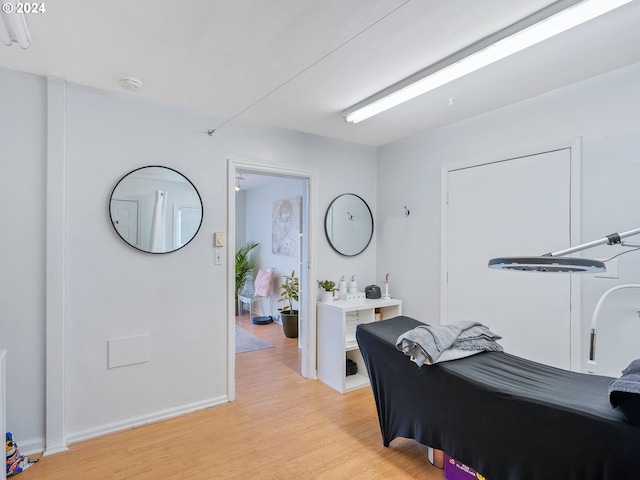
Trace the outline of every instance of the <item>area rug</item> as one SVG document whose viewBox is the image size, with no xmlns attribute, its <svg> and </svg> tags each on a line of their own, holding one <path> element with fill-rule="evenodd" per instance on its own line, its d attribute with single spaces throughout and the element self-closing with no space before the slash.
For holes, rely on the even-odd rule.
<svg viewBox="0 0 640 480">
<path fill-rule="evenodd" d="M 236 332 L 235 353 L 241 353 L 268 348 L 272 348 L 274 346 L 256 336 L 244 329 L 237 326 L 235 326 Z"/>
</svg>

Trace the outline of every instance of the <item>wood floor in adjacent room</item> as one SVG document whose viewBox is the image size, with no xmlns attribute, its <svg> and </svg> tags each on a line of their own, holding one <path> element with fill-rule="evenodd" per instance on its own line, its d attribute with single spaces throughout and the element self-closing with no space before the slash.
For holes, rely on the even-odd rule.
<svg viewBox="0 0 640 480">
<path fill-rule="evenodd" d="M 80 480 L 125 479 L 148 480 L 181 479 L 332 479 L 405 479 L 444 480 L 443 471 L 431 465 L 426 458 L 426 449 L 412 440 L 396 439 L 388 449 L 383 446 L 371 389 L 367 388 L 342 395 L 320 382 L 305 379 L 299 375 L 300 360 L 296 340 L 284 337 L 280 324 L 254 326 L 245 314 L 237 323 L 276 347 L 236 355 L 236 401 L 171 419 L 71 445 L 68 451 L 43 458 L 35 465 L 14 478 L 18 480 Z"/>
</svg>

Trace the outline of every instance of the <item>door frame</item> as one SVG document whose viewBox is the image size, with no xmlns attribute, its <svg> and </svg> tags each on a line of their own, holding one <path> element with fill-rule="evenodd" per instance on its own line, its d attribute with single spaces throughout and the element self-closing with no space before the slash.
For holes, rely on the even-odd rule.
<svg viewBox="0 0 640 480">
<path fill-rule="evenodd" d="M 305 289 L 301 293 L 303 310 L 301 314 L 301 323 L 299 344 L 302 350 L 301 367 L 301 375 L 307 379 L 317 379 L 317 364 L 316 360 L 317 340 L 316 302 L 317 290 L 315 280 L 316 232 L 316 175 L 315 171 L 293 168 L 279 165 L 265 164 L 234 158 L 227 158 L 227 165 L 228 180 L 227 184 L 228 202 L 227 225 L 228 237 L 227 241 L 229 256 L 228 266 L 227 295 L 228 329 L 228 384 L 227 388 L 230 401 L 235 399 L 235 297 L 234 293 L 235 277 L 235 271 L 232 264 L 232 253 L 235 249 L 236 223 L 235 218 L 236 198 L 235 185 L 236 178 L 238 171 L 302 179 L 307 181 L 307 208 L 306 235 L 302 236 L 306 251 L 306 259 L 304 253 L 301 257 L 301 262 L 307 261 L 306 268 L 300 272 L 301 286 Z"/>
<path fill-rule="evenodd" d="M 570 214 L 570 234 L 572 246 L 581 243 L 580 213 L 581 163 L 581 137 L 576 138 L 553 141 L 503 152 L 488 155 L 462 162 L 443 165 L 441 169 L 441 255 L 440 304 L 440 320 L 446 322 L 448 315 L 448 284 L 447 280 L 448 260 L 448 211 L 447 206 L 448 198 L 448 176 L 450 172 L 465 168 L 470 168 L 508 160 L 516 160 L 520 158 L 569 148 L 570 154 L 570 181 L 569 190 L 571 207 Z M 581 314 L 581 284 L 580 275 L 570 275 L 570 369 L 574 371 L 582 371 L 582 337 Z M 533 256 L 540 252 L 531 252 Z"/>
</svg>

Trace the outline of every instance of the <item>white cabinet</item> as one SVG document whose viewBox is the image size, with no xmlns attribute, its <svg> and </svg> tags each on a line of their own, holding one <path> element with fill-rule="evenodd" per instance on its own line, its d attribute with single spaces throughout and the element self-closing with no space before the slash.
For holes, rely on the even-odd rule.
<svg viewBox="0 0 640 480">
<path fill-rule="evenodd" d="M 398 300 L 367 299 L 362 302 L 355 303 L 343 301 L 323 302 L 318 302 L 318 378 L 324 383 L 338 391 L 344 393 L 370 385 L 367 371 L 355 337 L 357 325 L 383 319 L 388 319 L 402 314 L 402 302 Z M 353 375 L 346 375 L 346 359 L 354 361 L 357 366 L 357 373 Z"/>
</svg>

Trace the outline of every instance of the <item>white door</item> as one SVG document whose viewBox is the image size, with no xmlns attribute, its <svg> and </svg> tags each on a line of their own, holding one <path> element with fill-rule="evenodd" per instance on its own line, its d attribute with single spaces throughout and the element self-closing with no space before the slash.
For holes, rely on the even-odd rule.
<svg viewBox="0 0 640 480">
<path fill-rule="evenodd" d="M 139 246 L 138 239 L 138 214 L 139 202 L 134 200 L 118 200 L 114 199 L 111 203 L 111 217 L 116 229 L 122 238 L 132 245 Z"/>
<path fill-rule="evenodd" d="M 449 281 L 443 288 L 443 324 L 465 319 L 479 321 L 504 338 L 500 342 L 508 353 L 569 370 L 571 363 L 571 279 L 569 275 L 529 273 L 488 269 L 488 260 L 497 257 L 539 255 L 571 246 L 571 150 L 567 148 L 559 150 L 449 171 L 447 175 L 448 203 L 443 212 L 446 239 L 442 263 Z"/>
</svg>

